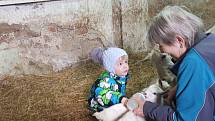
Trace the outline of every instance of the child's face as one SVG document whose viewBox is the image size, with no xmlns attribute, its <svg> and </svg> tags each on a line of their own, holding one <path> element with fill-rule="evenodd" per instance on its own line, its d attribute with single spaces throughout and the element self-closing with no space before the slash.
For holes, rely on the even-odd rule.
<svg viewBox="0 0 215 121">
<path fill-rule="evenodd" d="M 115 69 L 114 67 L 115 70 L 115 73 L 119 76 L 126 76 L 127 75 L 129 70 L 128 61 L 128 56 L 124 56 L 120 57 L 117 61 L 115 65 Z"/>
</svg>

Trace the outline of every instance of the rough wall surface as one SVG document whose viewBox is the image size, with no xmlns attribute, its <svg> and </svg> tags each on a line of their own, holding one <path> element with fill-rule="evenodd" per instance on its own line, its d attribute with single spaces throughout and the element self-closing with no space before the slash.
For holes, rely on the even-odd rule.
<svg viewBox="0 0 215 121">
<path fill-rule="evenodd" d="M 91 49 L 95 47 L 117 46 L 122 47 L 133 52 L 145 51 L 144 42 L 148 26 L 152 17 L 156 15 L 164 6 L 172 4 L 185 5 L 194 13 L 203 19 L 207 29 L 211 28 L 215 23 L 215 0 L 161 0 L 83 0 L 62 0 L 60 1 L 55 1 L 40 3 L 24 4 L 20 5 L 0 6 L 0 76 L 10 74 L 8 75 L 21 74 L 45 74 L 54 71 L 59 71 L 76 63 L 88 59 L 88 54 Z"/>
<path fill-rule="evenodd" d="M 126 48 L 133 51 L 131 52 L 139 52 L 144 50 L 145 49 L 143 43 L 143 42 L 145 39 L 145 34 L 146 34 L 149 17 L 148 16 L 148 0 L 123 0 L 122 3 L 122 29 L 123 47 Z"/>
<path fill-rule="evenodd" d="M 112 7 L 111 0 L 75 0 L 71 1 L 67 0 L 68 1 L 57 1 L 42 3 L 18 5 L 6 6 L 0 6 L 0 57 L 1 57 L 0 64 L 0 75 L 9 74 L 44 74 L 54 70 L 54 71 L 58 71 L 73 64 L 87 59 L 89 51 L 94 47 L 99 46 L 109 45 L 110 43 L 114 43 L 112 37 Z"/>
</svg>

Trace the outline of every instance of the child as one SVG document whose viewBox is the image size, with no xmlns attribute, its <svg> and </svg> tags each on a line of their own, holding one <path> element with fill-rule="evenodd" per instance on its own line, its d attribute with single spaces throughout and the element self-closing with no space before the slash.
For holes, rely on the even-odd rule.
<svg viewBox="0 0 215 121">
<path fill-rule="evenodd" d="M 125 105 L 126 101 L 127 103 L 127 98 L 125 97 L 126 93 L 126 86 L 128 79 L 128 72 L 129 68 L 128 63 L 128 55 L 123 49 L 112 47 L 109 48 L 105 49 L 100 48 L 96 48 L 92 50 L 91 55 L 92 59 L 96 62 L 97 62 L 104 65 L 105 70 L 99 77 L 92 86 L 90 93 L 90 96 L 88 100 L 88 103 L 91 110 L 98 112 L 102 111 L 105 108 L 107 108 L 115 104 L 122 103 Z"/>
</svg>

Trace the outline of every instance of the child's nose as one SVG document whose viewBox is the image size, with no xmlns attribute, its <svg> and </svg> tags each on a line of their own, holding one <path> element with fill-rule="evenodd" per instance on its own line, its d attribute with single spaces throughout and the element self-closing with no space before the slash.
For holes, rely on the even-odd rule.
<svg viewBox="0 0 215 121">
<path fill-rule="evenodd" d="M 128 64 L 125 64 L 124 69 L 128 69 L 129 68 Z"/>
</svg>

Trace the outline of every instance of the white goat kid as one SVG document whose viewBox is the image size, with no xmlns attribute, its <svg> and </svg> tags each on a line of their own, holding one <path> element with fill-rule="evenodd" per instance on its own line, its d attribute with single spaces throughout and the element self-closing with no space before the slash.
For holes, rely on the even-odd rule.
<svg viewBox="0 0 215 121">
<path fill-rule="evenodd" d="M 131 111 L 130 111 L 121 103 L 117 104 L 116 104 L 110 107 L 103 110 L 104 111 L 94 113 L 93 116 L 94 116 L 100 121 L 146 121 L 143 117 L 137 116 Z"/>
<path fill-rule="evenodd" d="M 94 113 L 93 116 L 95 116 L 98 120 L 103 121 L 146 121 L 145 118 L 138 116 L 137 116 L 131 111 L 127 109 L 124 105 L 120 103 L 121 104 L 116 104 L 110 107 L 103 110 L 104 111 Z M 153 102 L 162 102 L 157 100 L 161 98 L 158 97 L 158 94 L 163 93 L 163 91 L 160 87 L 160 84 L 158 83 L 156 83 L 149 86 L 149 87 L 142 90 L 143 91 L 139 93 L 135 93 L 130 99 L 133 99 L 137 97 L 135 96 L 141 96 L 143 100 Z"/>
<path fill-rule="evenodd" d="M 168 82 L 173 82 L 175 80 L 175 76 L 170 70 L 170 68 L 175 64 L 172 61 L 172 57 L 165 53 L 161 53 L 155 46 L 151 51 L 144 59 L 144 61 L 149 59 L 152 63 L 154 67 L 155 67 L 158 74 L 158 76 L 160 80 L 164 80 Z"/>
</svg>

